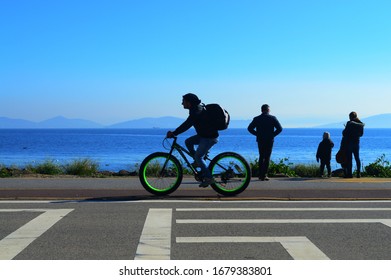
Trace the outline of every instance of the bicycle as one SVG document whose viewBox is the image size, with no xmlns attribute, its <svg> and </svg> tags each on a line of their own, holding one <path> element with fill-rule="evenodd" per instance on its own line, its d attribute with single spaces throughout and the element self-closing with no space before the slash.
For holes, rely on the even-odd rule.
<svg viewBox="0 0 391 280">
<path fill-rule="evenodd" d="M 194 166 L 190 162 L 186 156 L 192 157 L 189 151 L 177 143 L 177 137 L 174 137 L 171 145 L 168 149 L 166 144 L 171 144 L 167 137 L 163 141 L 163 147 L 170 151 L 168 152 L 156 152 L 151 154 L 144 159 L 140 166 L 139 174 L 139 178 L 143 187 L 149 192 L 155 195 L 160 196 L 171 194 L 180 186 L 184 175 L 184 171 L 181 163 L 173 154 L 174 151 L 178 152 L 189 170 L 194 176 L 197 181 L 202 181 L 201 172 Z M 240 155 L 234 152 L 223 152 L 210 159 L 208 154 L 203 158 L 210 163 L 208 167 L 212 174 L 214 181 L 210 186 L 218 193 L 225 196 L 234 196 L 244 191 L 249 185 L 251 177 L 251 171 L 248 162 Z"/>
</svg>

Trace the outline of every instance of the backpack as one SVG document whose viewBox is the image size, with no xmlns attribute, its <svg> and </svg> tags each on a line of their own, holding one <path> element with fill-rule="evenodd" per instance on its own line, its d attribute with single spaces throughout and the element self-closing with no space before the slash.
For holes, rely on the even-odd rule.
<svg viewBox="0 0 391 280">
<path fill-rule="evenodd" d="M 342 165 L 345 164 L 346 164 L 347 159 L 346 158 L 346 153 L 344 149 L 340 149 L 336 154 L 336 162 Z"/>
<path fill-rule="evenodd" d="M 227 129 L 230 121 L 230 116 L 228 112 L 218 104 L 206 104 L 205 107 L 208 117 L 208 118 L 213 126 L 218 130 L 223 130 Z"/>
<path fill-rule="evenodd" d="M 346 154 L 346 138 L 347 137 L 343 136 L 341 141 L 340 148 L 338 151 L 335 156 L 337 164 L 338 163 L 342 165 L 340 166 L 342 166 L 346 165 L 347 161 Z"/>
</svg>

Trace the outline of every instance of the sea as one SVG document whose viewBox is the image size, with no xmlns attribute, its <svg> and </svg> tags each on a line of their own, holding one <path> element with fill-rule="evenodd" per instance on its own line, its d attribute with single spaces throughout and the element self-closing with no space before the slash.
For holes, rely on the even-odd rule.
<svg viewBox="0 0 391 280">
<path fill-rule="evenodd" d="M 167 129 L 157 129 L 0 129 L 0 166 L 23 168 L 27 165 L 35 165 L 49 160 L 59 164 L 67 164 L 79 159 L 90 159 L 98 163 L 100 171 L 110 171 L 117 172 L 121 170 L 134 171 L 146 156 L 156 151 L 167 151 L 167 145 L 163 145 Z M 332 169 L 340 168 L 335 159 L 335 155 L 339 148 L 342 136 L 342 129 L 286 128 L 280 135 L 276 137 L 272 155 L 272 161 L 277 162 L 283 161 L 287 164 L 317 164 L 315 156 L 318 145 L 322 139 L 323 132 L 328 131 L 335 146 L 333 150 Z M 258 156 L 256 138 L 245 129 L 229 129 L 220 132 L 219 142 L 210 150 L 211 157 L 223 151 L 233 151 L 239 153 L 249 161 L 254 161 Z M 363 166 L 373 162 L 385 154 L 386 160 L 391 160 L 391 129 L 374 129 L 366 128 L 361 141 L 360 152 Z M 179 136 L 178 142 L 183 145 L 185 139 L 195 133 L 192 129 Z"/>
</svg>

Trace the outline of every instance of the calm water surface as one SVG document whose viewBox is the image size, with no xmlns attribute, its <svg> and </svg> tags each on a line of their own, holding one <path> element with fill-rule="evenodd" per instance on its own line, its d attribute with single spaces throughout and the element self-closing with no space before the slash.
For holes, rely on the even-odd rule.
<svg viewBox="0 0 391 280">
<path fill-rule="evenodd" d="M 156 151 L 165 151 L 162 143 L 167 130 L 158 129 L 33 129 L 0 129 L 0 164 L 8 166 L 14 165 L 22 167 L 28 164 L 40 163 L 46 160 L 52 160 L 62 164 L 78 159 L 89 158 L 97 161 L 100 165 L 100 169 L 115 171 L 122 169 L 132 170 L 149 154 Z M 298 164 L 307 164 L 316 163 L 315 156 L 317 147 L 322 138 L 325 129 L 286 129 L 276 138 L 272 156 L 272 160 L 276 161 L 287 158 L 289 163 Z M 219 143 L 212 148 L 211 156 L 223 151 L 234 151 L 239 153 L 249 160 L 254 160 L 258 155 L 255 137 L 248 133 L 246 129 L 229 129 L 220 133 Z M 361 156 L 364 165 L 374 161 L 384 153 L 388 160 L 391 155 L 391 129 L 366 129 L 361 141 Z M 342 129 L 328 129 L 335 144 L 333 151 L 333 158 L 338 149 L 341 141 Z M 191 135 L 195 132 L 191 130 L 179 136 L 179 143 L 183 144 L 186 137 Z M 333 159 L 332 164 L 333 168 L 340 167 Z"/>
</svg>

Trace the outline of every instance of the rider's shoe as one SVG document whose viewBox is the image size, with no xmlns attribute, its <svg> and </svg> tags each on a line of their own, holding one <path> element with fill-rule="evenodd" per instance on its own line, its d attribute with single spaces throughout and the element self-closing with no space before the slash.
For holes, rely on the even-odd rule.
<svg viewBox="0 0 391 280">
<path fill-rule="evenodd" d="M 212 184 L 215 183 L 214 179 L 212 178 L 204 178 L 204 179 L 200 185 L 198 186 L 203 188 L 207 187 Z"/>
</svg>

